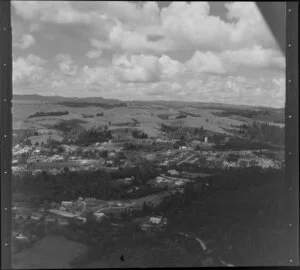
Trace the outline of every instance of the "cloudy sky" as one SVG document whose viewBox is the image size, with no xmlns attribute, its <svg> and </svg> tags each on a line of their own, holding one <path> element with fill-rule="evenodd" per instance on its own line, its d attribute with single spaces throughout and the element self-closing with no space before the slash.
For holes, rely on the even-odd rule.
<svg viewBox="0 0 300 270">
<path fill-rule="evenodd" d="M 27 94 L 56 95 L 77 97 L 96 96 L 126 100 L 174 100 L 229 103 L 283 107 L 285 100 L 285 59 L 254 2 L 110 2 L 16 1 L 12 3 L 13 49 L 13 85 L 15 94 Z"/>
</svg>

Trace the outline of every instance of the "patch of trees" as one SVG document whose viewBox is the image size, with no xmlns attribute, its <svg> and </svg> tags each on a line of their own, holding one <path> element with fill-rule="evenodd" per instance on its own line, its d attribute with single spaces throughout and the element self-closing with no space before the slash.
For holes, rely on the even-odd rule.
<svg viewBox="0 0 300 270">
<path fill-rule="evenodd" d="M 94 197 L 105 200 L 126 198 L 127 194 L 125 189 L 122 187 L 114 187 L 113 182 L 120 178 L 122 178 L 134 176 L 135 179 L 132 185 L 144 185 L 151 179 L 157 176 L 160 172 L 149 162 L 145 161 L 138 166 L 133 168 L 123 169 L 115 172 L 95 171 L 70 172 L 67 168 L 63 174 L 53 175 L 44 172 L 38 175 L 26 175 L 22 176 L 16 175 L 12 175 L 12 189 L 13 193 L 17 192 L 24 193 L 36 194 L 41 201 L 54 201 L 59 202 L 63 200 L 76 200 L 79 196 L 86 197 Z M 36 196 L 33 200 L 37 200 Z"/>
<path fill-rule="evenodd" d="M 126 142 L 123 146 L 123 149 L 129 151 L 139 151 L 152 152 L 161 151 L 165 149 L 165 150 L 169 149 L 169 145 L 165 144 L 159 144 L 154 142 L 150 144 L 148 143 L 131 143 Z"/>
<path fill-rule="evenodd" d="M 109 140 L 112 139 L 112 134 L 110 130 L 109 131 L 107 126 L 101 127 L 94 127 L 90 129 L 87 130 L 80 125 L 81 123 L 85 123 L 86 122 L 78 119 L 72 119 L 74 120 L 63 121 L 58 124 L 57 124 L 53 127 L 65 133 L 65 141 L 70 142 L 68 143 L 85 144 L 91 144 L 97 142 L 104 142 Z"/>
<path fill-rule="evenodd" d="M 72 119 L 70 120 L 64 120 L 60 122 L 59 123 L 54 125 L 54 128 L 63 132 L 65 133 L 67 132 L 69 132 L 73 129 L 78 128 L 84 129 L 79 125 L 87 122 L 79 119 Z"/>
<path fill-rule="evenodd" d="M 189 112 L 180 112 L 183 114 L 194 117 L 201 117 L 201 115 L 200 114 L 196 114 Z"/>
<path fill-rule="evenodd" d="M 94 116 L 95 115 L 83 114 L 82 113 L 82 117 L 85 118 L 93 118 Z"/>
<path fill-rule="evenodd" d="M 179 129 L 179 127 L 166 125 L 164 124 L 162 124 L 161 127 L 161 131 L 164 132 L 168 133 L 169 132 L 174 132 Z"/>
<path fill-rule="evenodd" d="M 92 128 L 88 130 L 83 130 L 78 134 L 75 142 L 78 144 L 90 144 L 98 142 L 105 142 L 111 139 L 112 139 L 112 135 L 111 131 L 106 128 L 100 128 Z"/>
<path fill-rule="evenodd" d="M 184 137 L 184 139 L 188 141 L 195 140 L 203 140 L 204 138 L 204 136 L 208 136 L 212 133 L 203 129 L 202 125 L 201 127 L 188 127 L 174 126 L 162 124 L 161 127 L 161 131 L 165 133 L 170 137 L 173 139 L 182 139 L 180 138 Z"/>
<path fill-rule="evenodd" d="M 24 143 L 26 145 L 32 145 L 30 139 L 28 138 L 35 135 L 35 131 L 34 130 L 26 129 L 19 129 L 21 130 L 14 131 L 15 136 L 12 137 L 13 143 L 13 145 L 20 144 L 20 143 Z"/>
<path fill-rule="evenodd" d="M 47 142 L 48 147 L 53 148 L 55 148 L 59 146 L 62 147 L 60 143 L 60 142 L 57 141 L 50 138 L 49 139 L 48 137 Z"/>
<path fill-rule="evenodd" d="M 50 175 L 45 172 L 41 174 L 33 176 L 29 175 L 22 176 L 12 176 L 12 186 L 13 192 L 20 192 L 24 193 L 28 192 L 39 195 L 42 200 L 53 201 L 72 200 L 76 199 L 80 196 L 105 198 L 107 196 L 108 184 L 107 185 L 108 178 L 108 174 L 104 172 L 93 173 L 89 172 L 70 172 L 59 175 Z"/>
<path fill-rule="evenodd" d="M 284 145 L 285 143 L 285 129 L 284 127 L 280 127 L 266 123 L 261 123 L 253 122 L 252 125 L 248 125 L 244 124 L 240 126 L 239 131 L 240 134 L 244 135 L 249 138 L 269 143 L 276 145 Z"/>
<path fill-rule="evenodd" d="M 186 142 L 182 139 L 178 141 L 177 141 L 173 144 L 173 148 L 175 149 L 179 149 L 180 146 L 186 146 Z"/>
<path fill-rule="evenodd" d="M 139 139 L 146 139 L 148 138 L 148 134 L 147 134 L 144 132 L 140 130 L 134 129 L 133 131 L 132 129 L 131 135 L 132 133 L 132 137 Z"/>
<path fill-rule="evenodd" d="M 136 126 L 137 124 L 137 122 L 125 122 L 121 123 L 113 123 L 114 126 Z"/>
<path fill-rule="evenodd" d="M 70 113 L 67 111 L 57 111 L 55 112 L 37 112 L 34 114 L 29 116 L 28 118 L 38 117 L 51 116 L 58 116 L 67 115 Z"/>
<path fill-rule="evenodd" d="M 226 137 L 226 135 L 224 134 L 219 133 L 215 133 L 208 139 L 213 143 L 215 143 L 217 147 L 223 142 Z"/>
<path fill-rule="evenodd" d="M 137 119 L 133 118 L 132 119 L 133 123 L 135 123 L 135 125 L 139 124 L 139 121 Z"/>
<path fill-rule="evenodd" d="M 288 250 L 282 252 L 282 246 L 287 245 L 288 230 L 285 224 L 285 215 L 287 204 L 284 183 L 284 172 L 277 170 L 264 170 L 252 169 L 233 169 L 225 171 L 220 175 L 211 177 L 211 187 L 206 192 L 196 191 L 191 184 L 186 186 L 183 194 L 179 193 L 165 199 L 163 203 L 157 209 L 145 205 L 142 215 L 163 215 L 168 218 L 169 224 L 166 231 L 157 233 L 143 233 L 135 223 L 122 221 L 123 228 L 115 229 L 108 221 L 101 224 L 92 223 L 83 225 L 84 232 L 81 237 L 90 241 L 91 247 L 85 261 L 100 260 L 116 267 L 120 266 L 115 259 L 116 254 L 123 254 L 124 250 L 130 252 L 130 258 L 139 258 L 139 266 L 176 266 L 180 265 L 189 266 L 218 266 L 218 258 L 236 265 L 246 266 L 271 265 L 283 265 L 289 256 Z M 210 254 L 204 252 L 196 241 L 178 236 L 177 232 L 186 232 L 195 237 L 200 237 L 208 246 L 211 251 Z M 126 261 L 127 266 L 134 266 L 134 262 Z"/>
<path fill-rule="evenodd" d="M 179 114 L 181 115 L 177 115 L 176 118 L 177 119 L 187 118 L 186 117 L 188 116 L 185 114 Z"/>
<path fill-rule="evenodd" d="M 288 230 L 285 225 L 285 213 L 287 205 L 284 182 L 284 171 L 275 169 L 263 170 L 259 168 L 250 168 L 248 169 L 232 169 L 225 171 L 221 174 L 210 177 L 212 184 L 208 191 L 201 194 L 197 192 L 190 186 L 186 186 L 183 194 L 175 194 L 172 198 L 166 199 L 157 211 L 164 213 L 169 219 L 174 230 L 180 231 L 201 232 L 204 241 L 208 241 L 218 239 L 214 244 L 209 244 L 214 254 L 235 265 L 249 266 L 250 265 L 268 265 L 283 264 L 288 256 L 288 251 L 281 252 L 283 246 L 286 242 L 285 238 L 288 234 Z M 230 245 L 232 250 L 227 250 Z"/>
<path fill-rule="evenodd" d="M 247 138 L 245 138 L 234 137 L 229 139 L 229 141 L 223 144 L 215 145 L 213 148 L 217 150 L 253 150 L 268 149 L 273 150 L 280 149 L 280 147 L 275 146 L 271 144 L 256 140 L 252 140 Z"/>
<path fill-rule="evenodd" d="M 241 155 L 235 154 L 229 154 L 227 160 L 230 162 L 237 162 L 239 160 L 240 156 Z"/>
<path fill-rule="evenodd" d="M 135 199 L 143 197 L 160 192 L 162 191 L 162 188 L 158 187 L 150 187 L 147 185 L 143 186 L 140 186 L 139 189 L 132 191 L 134 192 L 128 193 L 126 194 L 126 198 L 131 199 Z"/>
<path fill-rule="evenodd" d="M 134 143 L 124 143 L 123 148 L 124 150 L 137 151 L 142 150 L 144 148 L 143 145 Z"/>
<path fill-rule="evenodd" d="M 127 107 L 127 104 L 125 103 L 119 103 L 111 104 L 107 103 L 89 102 L 61 102 L 60 104 L 64 106 L 71 107 L 77 107 L 81 108 L 86 107 L 92 107 L 90 106 L 97 107 L 108 108 L 108 109 L 112 108 L 123 107 Z"/>
<path fill-rule="evenodd" d="M 219 112 L 213 112 L 214 115 L 221 117 L 226 117 L 230 116 L 237 115 L 248 118 L 252 118 L 252 117 L 257 115 L 261 113 L 259 111 L 251 110 L 246 110 L 232 109 L 228 110 L 230 109 Z M 268 113 L 267 111 L 266 113 Z"/>
<path fill-rule="evenodd" d="M 158 114 L 157 117 L 163 120 L 168 120 L 171 115 L 172 114 Z"/>
<path fill-rule="evenodd" d="M 284 123 L 285 121 L 284 111 L 276 111 L 269 109 L 257 110 L 253 110 L 233 109 L 223 109 L 223 111 L 219 112 L 213 112 L 214 115 L 221 117 L 228 117 L 236 115 L 248 118 L 265 121 L 271 121 L 279 123 Z"/>
</svg>

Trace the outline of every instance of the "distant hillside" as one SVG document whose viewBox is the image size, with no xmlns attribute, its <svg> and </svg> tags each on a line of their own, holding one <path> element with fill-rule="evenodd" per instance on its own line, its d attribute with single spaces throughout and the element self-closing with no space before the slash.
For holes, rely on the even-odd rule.
<svg viewBox="0 0 300 270">
<path fill-rule="evenodd" d="M 14 100 L 32 100 L 43 101 L 53 103 L 71 102 L 92 103 L 112 104 L 119 103 L 126 103 L 129 105 L 134 106 L 143 105 L 141 106 L 150 105 L 155 105 L 153 104 L 162 105 L 168 107 L 179 107 L 186 106 L 198 108 L 213 109 L 219 109 L 221 110 L 228 109 L 265 110 L 275 111 L 280 113 L 284 113 L 284 108 L 276 108 L 256 106 L 233 104 L 214 103 L 196 102 L 170 101 L 157 100 L 155 101 L 144 101 L 140 100 L 128 101 L 123 101 L 116 99 L 106 99 L 99 97 L 89 97 L 83 98 L 73 97 L 51 96 L 46 96 L 34 94 L 32 95 L 13 95 Z"/>
<path fill-rule="evenodd" d="M 35 95 L 13 95 L 13 99 L 16 100 L 25 100 L 38 101 L 42 101 L 52 103 L 76 103 L 80 102 L 81 103 L 103 103 L 110 104 L 121 103 L 122 101 L 115 99 L 106 99 L 99 97 L 88 97 L 84 98 L 72 97 L 52 96 L 46 96 L 34 94 Z"/>
<path fill-rule="evenodd" d="M 38 101 L 55 102 L 60 102 L 65 99 L 67 99 L 68 98 L 57 96 L 43 96 L 35 94 L 31 95 L 13 95 L 13 100 L 23 100 Z"/>
<path fill-rule="evenodd" d="M 106 102 L 106 100 L 103 102 L 91 102 L 85 101 L 79 100 L 81 101 L 70 101 L 60 102 L 61 105 L 69 107 L 76 107 L 81 108 L 93 106 L 96 107 L 108 108 L 107 109 L 119 107 L 127 107 L 127 104 L 124 102 L 118 102 L 120 103 L 114 102 Z"/>
<path fill-rule="evenodd" d="M 134 106 L 141 105 L 145 106 L 146 105 L 154 105 L 152 104 L 160 105 L 168 107 L 176 107 L 174 108 L 185 106 L 197 108 L 209 109 L 222 110 L 232 109 L 249 110 L 267 110 L 276 111 L 284 113 L 284 108 L 275 108 L 258 106 L 254 106 L 239 104 L 231 104 L 203 102 L 195 102 L 173 101 L 165 101 L 161 100 L 153 101 L 143 101 L 135 100 L 128 103 Z"/>
</svg>

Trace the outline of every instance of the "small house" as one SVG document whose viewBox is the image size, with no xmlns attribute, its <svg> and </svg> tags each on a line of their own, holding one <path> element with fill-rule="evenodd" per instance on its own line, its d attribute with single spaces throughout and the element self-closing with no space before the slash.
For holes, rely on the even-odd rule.
<svg viewBox="0 0 300 270">
<path fill-rule="evenodd" d="M 40 221 L 42 219 L 43 215 L 39 213 L 32 213 L 31 215 L 31 219 L 35 221 Z"/>
<path fill-rule="evenodd" d="M 179 172 L 175 170 L 168 170 L 167 173 L 172 176 L 178 176 L 179 174 Z"/>
<path fill-rule="evenodd" d="M 94 213 L 94 217 L 95 216 L 97 221 L 100 222 L 102 221 L 105 216 L 105 214 L 101 212 L 97 213 Z"/>
<path fill-rule="evenodd" d="M 17 233 L 15 237 L 16 240 L 23 241 L 29 241 L 29 238 L 28 237 L 23 235 L 24 234 Z"/>
<path fill-rule="evenodd" d="M 14 166 L 18 165 L 19 161 L 18 163 L 18 160 L 12 160 L 12 165 Z"/>
<path fill-rule="evenodd" d="M 71 201 L 62 201 L 61 204 L 62 207 L 67 208 L 71 208 L 73 204 L 73 202 Z"/>
<path fill-rule="evenodd" d="M 164 218 L 160 216 L 155 216 L 157 217 L 148 217 L 141 225 L 141 229 L 145 231 L 159 231 L 164 230 L 167 224 L 167 218 Z"/>
<path fill-rule="evenodd" d="M 149 219 L 150 223 L 156 224 L 159 224 L 162 220 L 162 218 L 160 217 L 150 217 L 150 221 Z"/>
<path fill-rule="evenodd" d="M 65 219 L 59 219 L 58 221 L 58 225 L 61 226 L 65 226 L 69 225 L 69 222 Z"/>
<path fill-rule="evenodd" d="M 81 224 L 82 224 L 86 223 L 87 219 L 87 218 L 79 216 L 78 216 L 74 218 L 76 219 L 75 220 Z"/>
<path fill-rule="evenodd" d="M 48 223 L 56 223 L 56 221 L 57 221 L 55 217 L 51 216 L 46 216 L 45 218 L 45 222 Z"/>
<path fill-rule="evenodd" d="M 106 166 L 108 167 L 112 167 L 113 165 L 113 161 L 110 160 L 106 162 Z"/>
</svg>

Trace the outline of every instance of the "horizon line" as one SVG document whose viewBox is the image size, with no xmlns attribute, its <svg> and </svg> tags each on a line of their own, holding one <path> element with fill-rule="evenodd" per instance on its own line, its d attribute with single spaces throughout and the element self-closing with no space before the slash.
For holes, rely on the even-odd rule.
<svg viewBox="0 0 300 270">
<path fill-rule="evenodd" d="M 54 97 L 58 97 L 74 99 L 96 98 L 100 98 L 106 100 L 116 100 L 126 102 L 170 102 L 189 103 L 200 103 L 207 104 L 226 105 L 240 106 L 251 107 L 262 108 L 281 109 L 285 109 L 285 106 L 281 107 L 271 107 L 259 105 L 252 105 L 240 103 L 228 103 L 203 101 L 188 101 L 168 100 L 141 100 L 124 100 L 116 98 L 104 98 L 100 96 L 92 96 L 82 97 L 70 96 L 56 95 L 52 95 L 32 94 L 23 94 L 13 93 L 13 96 L 38 96 L 48 98 Z"/>
</svg>

